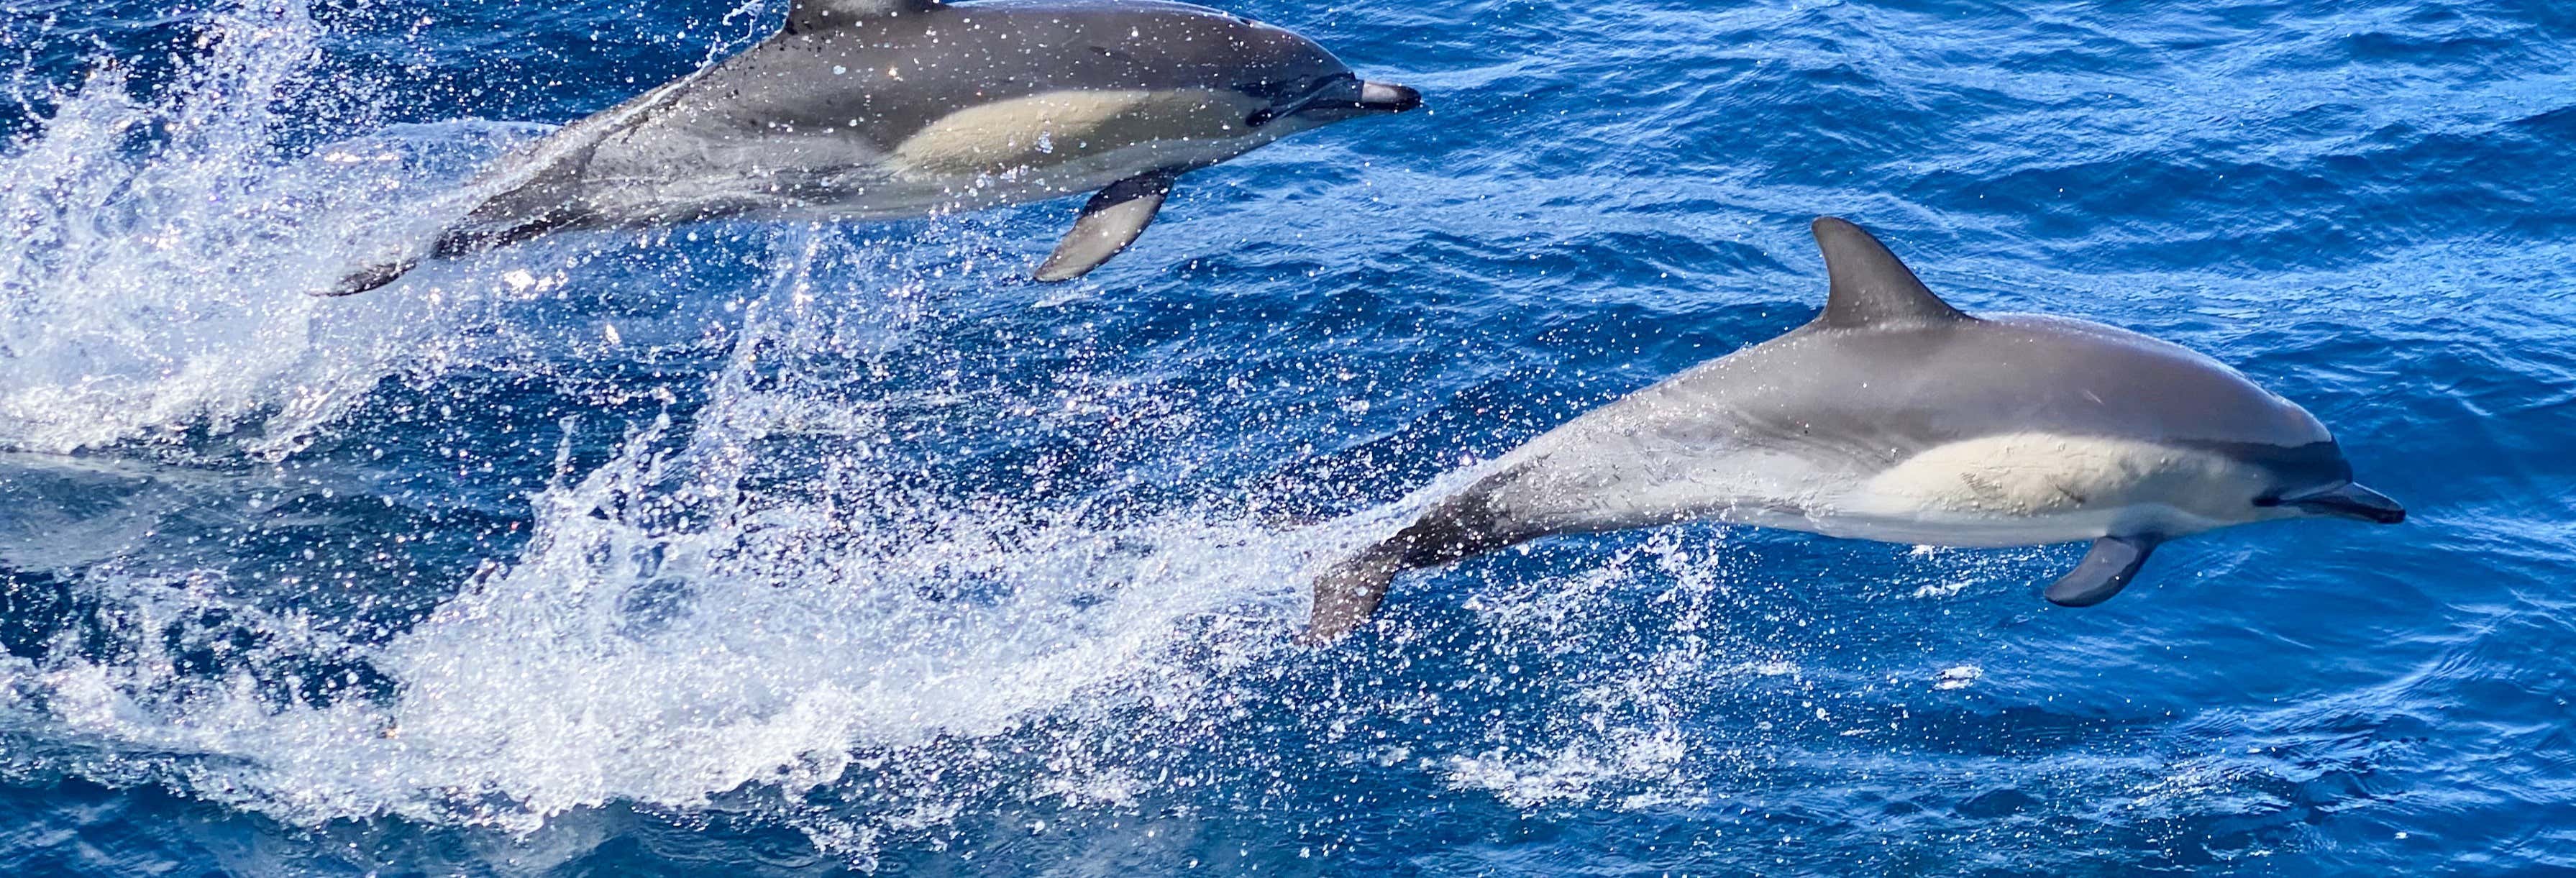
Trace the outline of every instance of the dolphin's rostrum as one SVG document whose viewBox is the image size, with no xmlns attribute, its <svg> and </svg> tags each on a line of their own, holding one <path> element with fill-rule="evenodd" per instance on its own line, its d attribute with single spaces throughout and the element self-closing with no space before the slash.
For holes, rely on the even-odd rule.
<svg viewBox="0 0 2576 878">
<path fill-rule="evenodd" d="M 2051 602 L 2080 607 L 2107 600 L 2128 584 L 2159 542 L 2220 527 L 2276 519 L 2329 516 L 2396 524 L 2406 515 L 2392 499 L 2358 485 L 2336 441 L 2312 415 L 2214 360 L 2175 345 L 2100 324 L 2037 315 L 1967 315 L 1934 295 L 1881 242 L 1848 221 L 1823 217 L 1812 226 L 1831 278 L 1823 314 L 1785 335 L 1706 363 L 1573 420 L 1496 460 L 1489 475 L 1434 503 L 1400 532 L 1331 567 L 1316 581 L 1310 641 L 1336 638 L 1372 614 L 1395 576 L 1552 535 L 1604 531 L 1704 519 L 1886 541 L 1959 546 L 2004 546 L 2092 540 L 2091 552 L 2044 593 Z"/>
<path fill-rule="evenodd" d="M 1036 279 L 1055 282 L 1081 276 L 1120 252 L 1148 225 L 1177 177 L 1295 133 L 1344 119 L 1414 109 L 1421 99 L 1411 88 L 1362 80 L 1332 54 L 1296 33 L 1213 10 L 1162 0 L 795 0 L 783 31 L 736 56 L 571 125 L 495 163 L 473 184 L 491 194 L 465 218 L 420 249 L 358 270 L 325 294 L 352 294 L 389 284 L 424 258 L 455 258 L 561 230 L 644 226 L 730 217 L 877 219 L 918 216 L 1097 192 Z"/>
</svg>

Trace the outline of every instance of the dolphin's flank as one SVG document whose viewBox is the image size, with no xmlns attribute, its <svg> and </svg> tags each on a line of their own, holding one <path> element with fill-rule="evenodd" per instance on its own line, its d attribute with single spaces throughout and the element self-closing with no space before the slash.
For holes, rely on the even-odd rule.
<svg viewBox="0 0 2576 878">
<path fill-rule="evenodd" d="M 2208 357 L 2156 339 L 2091 322 L 2034 315 L 1965 313 L 1937 297 L 1880 241 L 1852 223 L 1825 217 L 1812 226 L 1830 275 L 1827 305 L 1815 320 L 1776 338 L 1706 363 L 1577 418 L 1502 457 L 1482 479 L 1433 503 L 1410 525 L 1332 566 L 1316 580 L 1308 640 L 1338 638 L 1372 614 L 1396 576 L 1548 536 L 1711 520 L 1903 543 L 1992 547 L 2092 540 L 2091 552 L 2044 592 L 2051 602 L 2078 607 L 2106 601 L 2133 580 L 2158 543 L 2215 528 L 2287 518 L 2333 517 L 2394 524 L 2406 516 L 2397 502 L 2357 484 L 2336 440 L 2312 415 Z"/>
<path fill-rule="evenodd" d="M 642 227 L 723 218 L 883 219 L 922 216 L 1097 192 L 1036 278 L 1054 282 L 1082 276 L 1123 250 L 1149 225 L 1177 177 L 1301 131 L 1352 118 L 1408 111 L 1422 102 L 1412 88 L 1362 80 L 1328 51 L 1296 33 L 1210 9 L 1160 0 L 991 0 L 951 4 L 916 0 L 797 0 L 782 32 L 733 57 L 568 126 L 496 162 L 471 184 L 488 195 L 465 219 L 403 253 L 353 271 L 326 295 L 345 295 L 389 285 L 424 259 L 451 259 L 565 230 Z"/>
</svg>

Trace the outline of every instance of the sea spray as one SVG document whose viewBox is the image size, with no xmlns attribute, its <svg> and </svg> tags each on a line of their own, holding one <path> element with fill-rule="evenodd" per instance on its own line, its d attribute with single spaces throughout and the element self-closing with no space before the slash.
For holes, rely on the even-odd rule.
<svg viewBox="0 0 2576 878">
<path fill-rule="evenodd" d="M 109 61 L 48 100 L 53 111 L 0 153 L 0 419 L 0 448 L 60 453 L 135 439 L 167 440 L 190 434 L 230 435 L 243 450 L 272 457 L 297 447 L 313 428 L 348 410 L 382 379 L 407 369 L 432 370 L 473 292 L 422 293 L 365 303 L 319 302 L 301 294 L 348 257 L 455 207 L 450 184 L 461 168 L 526 130 L 512 126 L 415 127 L 346 139 L 305 126 L 366 119 L 363 105 L 317 119 L 308 114 L 322 35 L 299 2 L 247 0 L 207 15 L 172 79 L 149 88 Z M 319 134 L 328 142 L 308 153 L 284 145 Z M 46 88 L 23 68 L 14 87 Z"/>
<path fill-rule="evenodd" d="M 1141 709 L 1200 725 L 1239 709 L 1241 683 L 1210 682 L 1254 669 L 1287 644 L 1296 580 L 1325 530 L 1283 530 L 1191 509 L 1139 515 L 1111 527 L 1085 506 L 1013 508 L 924 488 L 911 479 L 869 391 L 815 386 L 811 374 L 867 374 L 870 360 L 915 356 L 904 292 L 815 288 L 814 271 L 842 278 L 882 257 L 869 246 L 813 234 L 781 238 L 778 274 L 738 307 L 740 326 L 696 407 L 634 422 L 604 464 L 576 473 L 568 447 L 584 425 L 567 418 L 554 482 L 530 495 L 532 536 L 516 556 L 498 559 L 410 629 L 377 645 L 354 645 L 317 633 L 309 620 L 243 611 L 225 617 L 263 639 L 259 665 L 205 680 L 182 658 L 151 646 L 172 618 L 223 599 L 167 580 L 91 582 L 118 614 L 138 614 L 121 650 L 63 649 L 10 678 L 39 727 L 138 762 L 145 777 L 301 825 L 384 815 L 532 833 L 570 810 L 619 803 L 690 811 L 750 789 L 821 839 L 870 837 L 962 808 L 1047 795 L 1110 803 L 1132 795 L 1119 762 L 1143 751 L 1126 716 Z M 330 700 L 283 695 L 258 680 L 319 665 L 383 682 Z M 857 813 L 796 804 L 864 762 L 871 803 Z M 1049 728 L 1051 770 L 1030 777 L 1016 759 L 1033 724 Z"/>
</svg>

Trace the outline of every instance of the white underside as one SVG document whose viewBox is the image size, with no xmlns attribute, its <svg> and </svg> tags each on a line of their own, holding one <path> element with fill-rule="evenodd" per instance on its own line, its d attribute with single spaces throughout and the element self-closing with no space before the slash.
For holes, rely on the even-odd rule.
<svg viewBox="0 0 2576 878">
<path fill-rule="evenodd" d="M 1679 453 L 1677 448 L 1627 447 L 1612 455 L 1596 445 L 1576 454 L 1551 454 L 1534 442 L 1527 472 L 1496 495 L 1503 507 L 1549 531 L 1600 531 L 1702 519 L 1903 543 L 1966 546 L 2028 545 L 2088 540 L 2114 534 L 2179 536 L 2270 516 L 2248 502 L 2260 488 L 2260 474 L 2218 454 L 2142 441 L 2012 433 L 1936 446 L 1882 469 L 1864 470 L 1777 450 L 1743 449 L 1716 455 Z"/>
</svg>

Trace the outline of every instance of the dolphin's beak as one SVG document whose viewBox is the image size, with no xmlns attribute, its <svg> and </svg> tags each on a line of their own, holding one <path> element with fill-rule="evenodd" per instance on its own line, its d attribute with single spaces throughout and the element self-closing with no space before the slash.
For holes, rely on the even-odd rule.
<svg viewBox="0 0 2576 878">
<path fill-rule="evenodd" d="M 1359 107 L 1366 110 L 1382 112 L 1403 112 L 1419 108 L 1424 104 L 1420 92 L 1412 88 L 1394 84 L 1368 81 L 1362 83 L 1357 101 Z"/>
<path fill-rule="evenodd" d="M 2281 499 L 2278 503 L 2314 514 L 2350 518 L 2382 524 L 2395 524 L 2406 520 L 2406 510 L 2390 497 L 2355 483 L 2347 482 L 2334 488 Z"/>
<path fill-rule="evenodd" d="M 1420 93 L 1412 88 L 1385 83 L 1363 81 L 1352 75 L 1342 75 L 1291 101 L 1259 110 L 1247 118 L 1246 127 L 1257 128 L 1275 119 L 1297 115 L 1317 123 L 1326 123 L 1382 113 L 1399 113 L 1420 107 L 1423 103 Z"/>
</svg>

